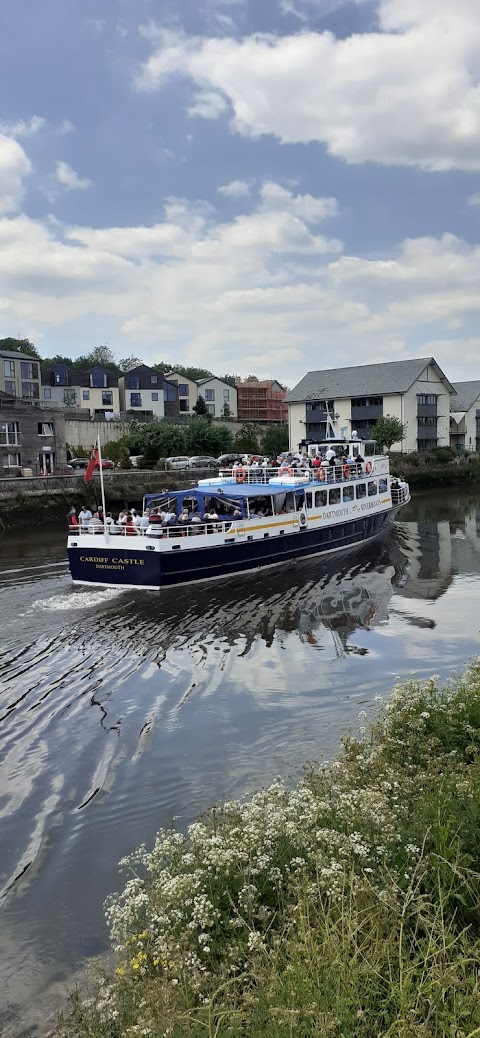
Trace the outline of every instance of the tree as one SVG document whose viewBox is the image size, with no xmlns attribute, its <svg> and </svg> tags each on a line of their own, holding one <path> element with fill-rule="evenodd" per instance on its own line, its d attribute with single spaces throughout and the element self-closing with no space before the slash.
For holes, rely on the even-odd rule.
<svg viewBox="0 0 480 1038">
<path fill-rule="evenodd" d="M 143 454 L 144 458 L 153 462 L 163 457 L 186 453 L 185 433 L 183 427 L 165 422 L 158 421 L 143 425 L 140 425 L 126 437 L 126 443 L 131 454 Z"/>
<path fill-rule="evenodd" d="M 288 427 L 285 424 L 281 426 L 273 426 L 267 429 L 262 438 L 262 450 L 263 454 L 271 458 L 276 458 L 281 453 L 289 449 Z"/>
<path fill-rule="evenodd" d="M 72 366 L 77 370 L 83 371 L 88 370 L 98 365 L 110 371 L 118 376 L 122 373 L 115 359 L 113 353 L 108 345 L 104 344 L 93 349 L 89 354 L 83 355 L 77 358 L 72 362 Z"/>
<path fill-rule="evenodd" d="M 7 351 L 14 352 L 24 353 L 34 358 L 39 361 L 42 359 L 35 346 L 28 338 L 22 338 L 7 337 L 0 340 L 0 349 Z"/>
<path fill-rule="evenodd" d="M 377 442 L 378 447 L 386 447 L 388 452 L 393 445 L 403 440 L 406 435 L 406 425 L 401 422 L 399 418 L 389 415 L 385 415 L 378 418 L 372 431 L 372 436 Z"/>
<path fill-rule="evenodd" d="M 234 449 L 243 453 L 260 454 L 259 439 L 259 427 L 254 423 L 245 423 L 235 437 L 234 442 Z"/>
<path fill-rule="evenodd" d="M 234 387 L 241 381 L 241 376 L 238 374 L 224 374 L 222 377 L 223 381 Z"/>
<path fill-rule="evenodd" d="M 154 368 L 164 377 L 171 372 L 177 373 L 193 381 L 197 381 L 203 378 L 210 378 L 213 374 L 210 370 L 192 366 L 186 366 L 179 364 L 160 362 L 154 365 Z"/>
<path fill-rule="evenodd" d="M 124 373 L 130 371 L 143 364 L 143 361 L 139 358 L 132 355 L 123 359 L 119 361 L 118 366 L 121 372 Z"/>
<path fill-rule="evenodd" d="M 199 394 L 196 405 L 192 409 L 196 414 L 198 416 L 204 416 L 208 414 L 208 410 L 205 401 L 204 397 L 200 394 Z"/>
<path fill-rule="evenodd" d="M 221 425 L 214 425 L 209 421 L 207 416 L 200 416 L 189 422 L 185 431 L 185 440 L 187 452 L 193 455 L 198 454 L 206 454 L 216 457 L 223 453 L 230 453 L 233 448 L 233 436 L 229 428 Z"/>
<path fill-rule="evenodd" d="M 231 409 L 228 403 L 229 402 L 225 402 L 222 409 L 222 416 L 224 419 L 228 419 L 232 417 L 232 414 Z"/>
</svg>

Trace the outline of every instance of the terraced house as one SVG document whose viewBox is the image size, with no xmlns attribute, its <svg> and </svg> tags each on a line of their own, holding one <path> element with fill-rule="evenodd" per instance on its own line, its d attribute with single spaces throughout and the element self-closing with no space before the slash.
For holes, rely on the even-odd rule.
<svg viewBox="0 0 480 1038">
<path fill-rule="evenodd" d="M 291 449 L 297 449 L 302 442 L 316 442 L 325 438 L 327 430 L 327 416 L 335 417 L 339 430 L 349 437 L 355 430 L 360 438 L 368 438 L 378 418 L 383 415 L 395 416 L 407 427 L 403 442 L 394 445 L 393 450 L 425 451 L 437 446 L 448 446 L 450 442 L 450 394 L 456 391 L 433 357 L 423 358 L 308 372 L 287 397 L 289 417 L 289 436 Z"/>
</svg>

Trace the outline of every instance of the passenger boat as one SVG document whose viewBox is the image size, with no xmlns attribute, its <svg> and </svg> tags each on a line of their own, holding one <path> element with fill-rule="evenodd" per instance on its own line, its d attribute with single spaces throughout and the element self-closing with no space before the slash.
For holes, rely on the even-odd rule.
<svg viewBox="0 0 480 1038">
<path fill-rule="evenodd" d="M 113 534 L 107 527 L 95 533 L 89 523 L 69 531 L 67 554 L 74 583 L 119 588 L 130 587 L 153 590 L 232 575 L 242 571 L 283 564 L 294 559 L 346 550 L 378 536 L 392 523 L 401 506 L 410 500 L 408 484 L 392 484 L 388 457 L 376 453 L 376 442 L 352 438 L 330 438 L 323 443 L 307 445 L 309 458 L 316 466 L 302 470 L 241 466 L 198 481 L 195 488 L 146 495 L 143 500 L 144 510 L 163 509 L 176 516 L 166 525 L 156 524 L 137 532 L 118 526 Z M 328 448 L 337 453 L 332 465 L 324 459 Z M 349 462 L 338 460 L 348 447 Z M 179 518 L 185 509 L 189 520 L 180 523 Z M 214 520 L 206 515 L 213 510 Z"/>
</svg>

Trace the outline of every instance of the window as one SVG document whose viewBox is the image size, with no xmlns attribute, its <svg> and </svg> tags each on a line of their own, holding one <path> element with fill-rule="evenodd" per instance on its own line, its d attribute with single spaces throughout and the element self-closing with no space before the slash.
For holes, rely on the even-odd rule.
<svg viewBox="0 0 480 1038">
<path fill-rule="evenodd" d="M 21 361 L 21 379 L 38 379 L 38 365 L 35 363 Z"/>
<path fill-rule="evenodd" d="M 130 395 L 130 407 L 142 407 L 142 401 L 141 394 L 137 392 L 132 392 Z"/>
<path fill-rule="evenodd" d="M 39 387 L 37 383 L 33 382 L 22 382 L 21 385 L 22 399 L 39 399 Z"/>
<path fill-rule="evenodd" d="M 0 425 L 0 444 L 7 445 L 17 445 L 19 442 L 19 422 L 8 422 Z"/>
<path fill-rule="evenodd" d="M 106 388 L 108 384 L 107 375 L 102 369 L 96 368 L 98 369 L 94 369 L 90 372 L 89 383 L 92 388 Z"/>
<path fill-rule="evenodd" d="M 179 396 L 186 397 L 190 396 L 189 395 L 189 388 L 188 384 L 184 384 L 180 383 L 178 385 L 178 392 Z"/>
<path fill-rule="evenodd" d="M 158 392 L 152 392 L 151 395 L 152 402 L 158 402 L 159 396 Z"/>
<path fill-rule="evenodd" d="M 158 375 L 153 374 L 150 376 L 150 380 L 151 384 L 155 385 L 158 384 Z"/>
<path fill-rule="evenodd" d="M 189 401 L 184 399 L 180 400 L 179 401 L 179 411 L 182 412 L 188 412 L 189 410 Z"/>
<path fill-rule="evenodd" d="M 113 406 L 113 391 L 102 391 L 102 406 Z"/>
<path fill-rule="evenodd" d="M 355 489 L 356 491 L 356 496 L 357 500 L 362 499 L 366 497 L 366 484 L 363 482 L 357 484 Z"/>
<path fill-rule="evenodd" d="M 37 424 L 37 429 L 38 435 L 45 436 L 54 436 L 54 426 L 53 422 L 41 422 Z"/>
<path fill-rule="evenodd" d="M 331 505 L 340 503 L 340 488 L 332 488 L 329 492 L 329 504 Z"/>
<path fill-rule="evenodd" d="M 437 396 L 433 394 L 419 394 L 417 397 L 418 405 L 425 405 L 436 406 L 437 402 Z"/>
<path fill-rule="evenodd" d="M 310 492 L 306 494 L 306 504 L 307 508 L 312 508 L 312 503 L 313 499 L 312 492 L 311 494 Z"/>
<path fill-rule="evenodd" d="M 380 478 L 379 481 L 379 493 L 386 493 L 387 491 L 387 479 L 385 478 Z"/>
<path fill-rule="evenodd" d="M 351 406 L 354 407 L 379 406 L 383 406 L 383 397 L 375 396 L 376 397 L 358 398 L 352 398 L 351 402 Z"/>
<path fill-rule="evenodd" d="M 4 360 L 4 374 L 5 378 L 15 378 L 15 362 L 11 360 Z"/>
<path fill-rule="evenodd" d="M 84 389 L 82 393 L 82 397 L 84 401 L 89 401 L 90 399 L 90 391 Z"/>
<path fill-rule="evenodd" d="M 131 375 L 127 375 L 127 388 L 137 390 L 140 388 L 140 384 L 139 376 Z"/>
<path fill-rule="evenodd" d="M 170 402 L 176 401 L 177 397 L 177 388 L 175 384 L 164 381 L 164 400 Z"/>
<path fill-rule="evenodd" d="M 206 404 L 207 410 L 207 412 L 213 416 L 215 416 L 215 405 L 213 404 Z"/>
<path fill-rule="evenodd" d="M 437 446 L 437 441 L 435 438 L 429 439 L 420 439 L 420 437 L 417 441 L 417 445 L 418 451 L 428 451 Z"/>
<path fill-rule="evenodd" d="M 418 416 L 418 427 L 430 427 L 437 428 L 437 416 Z"/>
<path fill-rule="evenodd" d="M 2 467 L 5 469 L 21 466 L 21 455 L 18 451 L 14 453 L 8 453 L 3 459 L 2 463 Z"/>
<path fill-rule="evenodd" d="M 230 393 L 229 389 L 224 389 L 223 392 L 223 396 L 224 402 L 229 402 L 230 397 Z"/>
<path fill-rule="evenodd" d="M 327 504 L 327 490 L 319 490 L 321 491 L 316 491 L 315 496 L 315 507 L 325 507 Z"/>
<path fill-rule="evenodd" d="M 16 388 L 15 381 L 5 380 L 5 392 L 10 394 L 14 396 L 15 394 L 16 396 Z"/>
<path fill-rule="evenodd" d="M 44 388 L 43 392 L 44 398 L 45 399 L 51 399 L 51 389 L 49 388 Z"/>
<path fill-rule="evenodd" d="M 368 496 L 371 497 L 376 495 L 377 493 L 377 483 L 376 479 L 368 482 Z"/>
<path fill-rule="evenodd" d="M 204 394 L 206 402 L 207 401 L 214 401 L 215 399 L 215 390 L 210 388 L 210 389 L 206 388 Z"/>
<path fill-rule="evenodd" d="M 343 487 L 343 502 L 350 502 L 354 500 L 354 490 L 353 485 L 348 485 Z"/>
</svg>

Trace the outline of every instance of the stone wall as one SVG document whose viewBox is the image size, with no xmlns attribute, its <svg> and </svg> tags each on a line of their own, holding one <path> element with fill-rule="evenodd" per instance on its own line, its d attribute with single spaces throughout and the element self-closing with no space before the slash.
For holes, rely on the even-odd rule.
<svg viewBox="0 0 480 1038">
<path fill-rule="evenodd" d="M 79 419 L 67 419 L 65 422 L 65 432 L 66 442 L 73 448 L 80 446 L 90 450 L 100 429 L 101 442 L 105 443 L 109 441 L 118 441 L 131 430 L 129 423 L 117 421 L 105 422 L 96 422 L 89 420 L 87 421 Z"/>
</svg>

